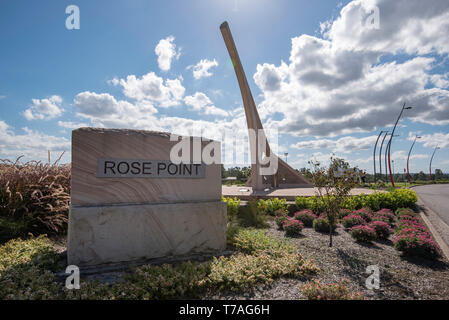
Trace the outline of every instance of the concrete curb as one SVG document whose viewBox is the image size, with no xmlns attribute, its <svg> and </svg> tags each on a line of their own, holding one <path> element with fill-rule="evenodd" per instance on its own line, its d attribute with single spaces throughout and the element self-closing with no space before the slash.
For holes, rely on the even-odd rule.
<svg viewBox="0 0 449 320">
<path fill-rule="evenodd" d="M 447 243 L 443 239 L 439 233 L 447 233 L 449 236 L 449 226 L 433 211 L 424 204 L 418 196 L 418 205 L 421 209 L 419 213 L 421 217 L 429 229 L 440 248 L 443 254 L 449 262 L 449 247 Z M 438 228 L 434 225 L 438 225 Z M 430 221 L 433 220 L 433 223 Z"/>
</svg>

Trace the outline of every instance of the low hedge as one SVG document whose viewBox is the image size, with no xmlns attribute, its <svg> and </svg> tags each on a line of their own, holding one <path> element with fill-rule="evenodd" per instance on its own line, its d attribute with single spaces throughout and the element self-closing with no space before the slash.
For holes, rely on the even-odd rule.
<svg viewBox="0 0 449 320">
<path fill-rule="evenodd" d="M 399 208 L 409 208 L 414 206 L 417 201 L 417 196 L 415 191 L 407 189 L 396 189 L 388 192 L 375 192 L 369 195 L 365 194 L 350 196 L 346 198 L 342 205 L 342 209 L 355 210 L 366 207 L 373 211 L 377 211 L 385 208 L 395 211 Z M 298 210 L 305 209 L 311 209 L 315 214 L 321 212 L 325 211 L 325 208 L 323 200 L 316 196 L 311 197 L 295 197 L 295 203 Z"/>
</svg>

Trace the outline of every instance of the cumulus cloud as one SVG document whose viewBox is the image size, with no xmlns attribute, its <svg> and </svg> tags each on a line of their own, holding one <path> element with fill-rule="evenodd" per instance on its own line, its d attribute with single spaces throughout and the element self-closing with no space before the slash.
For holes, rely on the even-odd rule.
<svg viewBox="0 0 449 320">
<path fill-rule="evenodd" d="M 74 101 L 78 116 L 89 119 L 94 126 L 102 127 L 131 128 L 151 128 L 157 121 L 154 115 L 157 111 L 153 105 L 145 101 L 140 101 L 134 104 L 121 100 L 117 100 L 108 93 L 98 93 L 86 91 L 78 94 L 75 98 Z"/>
<path fill-rule="evenodd" d="M 421 135 L 421 139 L 418 140 L 418 142 L 423 143 L 423 146 L 429 148 L 434 148 L 436 147 L 445 148 L 449 147 L 449 133 L 444 133 L 440 132 L 438 133 L 437 133 Z"/>
<path fill-rule="evenodd" d="M 179 105 L 185 93 L 185 89 L 182 84 L 182 78 L 174 79 L 164 79 L 158 76 L 153 72 L 146 74 L 139 78 L 134 75 L 127 76 L 126 79 L 120 79 L 119 83 L 123 88 L 123 92 L 126 97 L 141 101 L 148 101 L 152 103 L 156 103 L 162 107 L 170 107 Z"/>
<path fill-rule="evenodd" d="M 27 160 L 46 159 L 48 150 L 56 152 L 70 151 L 70 141 L 66 138 L 47 135 L 27 128 L 23 128 L 24 134 L 17 134 L 14 132 L 14 128 L 10 127 L 5 121 L 0 120 L 0 154 L 13 160 L 22 155 L 24 155 L 24 159 Z"/>
<path fill-rule="evenodd" d="M 348 50 L 358 50 L 396 53 L 403 52 L 410 54 L 427 54 L 433 52 L 444 54 L 449 52 L 449 44 L 447 40 L 447 35 L 449 31 L 449 19 L 448 2 L 444 0 L 429 0 L 424 2 L 417 0 L 397 0 L 393 1 L 385 0 L 358 0 L 351 2 L 342 9 L 339 17 L 325 30 L 325 35 L 332 40 L 334 46 Z M 379 12 L 378 29 L 370 18 L 374 17 L 375 10 Z"/>
<path fill-rule="evenodd" d="M 89 125 L 85 123 L 80 123 L 69 121 L 58 121 L 58 126 L 63 127 L 61 128 L 71 129 L 75 129 L 83 127 L 88 127 Z"/>
<path fill-rule="evenodd" d="M 195 94 L 191 96 L 187 96 L 184 98 L 184 102 L 188 105 L 193 107 L 193 110 L 198 111 L 204 111 L 204 114 L 209 115 L 213 115 L 225 117 L 229 115 L 228 112 L 215 106 L 214 106 L 212 102 L 208 96 L 201 92 L 196 92 Z"/>
<path fill-rule="evenodd" d="M 41 99 L 32 99 L 32 105 L 27 108 L 23 113 L 24 117 L 28 120 L 47 120 L 55 118 L 61 115 L 63 111 L 62 106 L 61 108 L 62 99 L 60 96 L 54 95 L 49 98 Z"/>
<path fill-rule="evenodd" d="M 267 123 L 276 123 L 284 132 L 299 136 L 328 136 L 332 137 L 357 132 L 370 132 L 379 127 L 391 126 L 404 101 L 415 107 L 403 115 L 414 121 L 440 125 L 449 124 L 449 91 L 445 89 L 447 85 L 447 75 L 441 75 L 434 72 L 435 63 L 442 58 L 437 54 L 447 54 L 449 50 L 449 42 L 446 41 L 449 19 L 444 19 L 449 13 L 449 1 L 435 1 L 425 4 L 420 1 L 371 1 L 353 1 L 342 9 L 337 19 L 323 24 L 325 38 L 303 35 L 293 38 L 288 64 L 282 60 L 278 66 L 271 64 L 259 64 L 253 77 L 255 82 L 262 92 L 263 100 L 259 106 Z M 380 22 L 379 29 L 361 26 L 372 12 L 373 5 L 380 9 Z M 394 55 L 404 52 L 412 54 L 397 62 Z M 281 113 L 284 117 L 280 120 L 273 120 L 274 113 Z M 435 52 L 435 55 L 421 55 Z"/>
<path fill-rule="evenodd" d="M 203 59 L 195 65 L 189 66 L 188 65 L 187 70 L 192 69 L 193 75 L 195 79 L 198 79 L 212 76 L 213 74 L 208 70 L 219 65 L 215 58 L 214 60 Z"/>
<path fill-rule="evenodd" d="M 174 58 L 179 59 L 181 53 L 180 50 L 176 50 L 176 46 L 174 42 L 175 39 L 172 35 L 164 39 L 161 39 L 155 48 L 155 52 L 158 57 L 158 64 L 160 69 L 164 71 L 170 70 L 172 61 Z"/>
<path fill-rule="evenodd" d="M 348 153 L 360 150 L 367 150 L 372 148 L 378 136 L 371 136 L 360 138 L 350 136 L 346 136 L 336 140 L 326 139 L 322 139 L 303 141 L 297 143 L 290 146 L 293 148 L 301 150 L 304 149 L 330 149 L 334 152 Z"/>
</svg>

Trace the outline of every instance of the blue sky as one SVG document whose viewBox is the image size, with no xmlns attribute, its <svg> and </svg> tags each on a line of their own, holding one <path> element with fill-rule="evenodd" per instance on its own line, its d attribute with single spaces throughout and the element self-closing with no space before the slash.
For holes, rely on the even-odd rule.
<svg viewBox="0 0 449 320">
<path fill-rule="evenodd" d="M 82 125 L 170 131 L 186 135 L 192 127 L 202 127 L 204 136 L 214 138 L 220 131 L 244 128 L 245 122 L 241 98 L 234 72 L 218 27 L 226 19 L 229 23 L 265 128 L 279 130 L 278 149 L 280 154 L 288 152 L 288 162 L 297 168 L 306 166 L 309 159 L 327 160 L 332 152 L 371 172 L 372 168 L 372 147 L 379 131 L 391 128 L 404 101 L 414 108 L 405 113 L 392 149 L 396 172 L 403 170 L 407 153 L 415 133 L 422 136 L 413 150 L 412 171 L 427 171 L 431 153 L 437 144 L 441 147 L 434 158 L 433 167 L 449 172 L 449 63 L 447 58 L 449 51 L 449 4 L 445 1 L 429 1 L 425 7 L 418 1 L 322 1 L 318 2 L 291 0 L 197 0 L 141 1 L 1 1 L 0 9 L 0 157 L 46 160 L 48 149 L 55 155 L 65 150 L 64 162 L 70 161 L 71 130 Z M 66 29 L 66 6 L 76 4 L 80 11 L 80 30 Z M 378 8 L 380 21 L 377 28 L 364 24 L 374 8 Z"/>
</svg>

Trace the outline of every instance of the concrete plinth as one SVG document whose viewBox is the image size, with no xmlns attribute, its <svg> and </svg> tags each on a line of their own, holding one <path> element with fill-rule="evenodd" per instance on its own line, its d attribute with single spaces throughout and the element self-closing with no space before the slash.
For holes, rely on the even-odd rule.
<svg viewBox="0 0 449 320">
<path fill-rule="evenodd" d="M 95 265 L 104 263 L 117 262 L 176 255 L 182 255 L 190 253 L 201 253 L 224 250 L 226 246 L 226 204 L 220 201 L 211 201 L 209 202 L 191 202 L 159 204 L 143 204 L 95 206 L 71 206 L 70 211 L 68 238 L 68 263 L 80 266 Z"/>
</svg>

